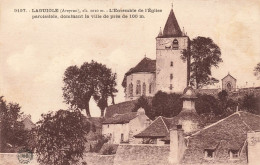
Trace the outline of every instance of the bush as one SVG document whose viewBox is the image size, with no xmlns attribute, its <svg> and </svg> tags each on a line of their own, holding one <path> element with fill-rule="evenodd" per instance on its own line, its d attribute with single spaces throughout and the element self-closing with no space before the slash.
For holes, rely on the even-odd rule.
<svg viewBox="0 0 260 165">
<path fill-rule="evenodd" d="M 102 148 L 100 152 L 101 152 L 102 155 L 111 155 L 116 154 L 116 153 L 118 146 L 119 145 L 113 144 L 105 144 Z"/>
<path fill-rule="evenodd" d="M 148 138 L 143 138 L 142 140 L 142 144 L 155 144 L 155 143 L 154 139 Z"/>
<path fill-rule="evenodd" d="M 94 146 L 93 148 L 91 144 L 90 147 L 90 152 L 94 152 L 98 153 L 100 151 L 104 144 L 108 142 L 108 138 L 104 137 L 105 136 L 100 136 L 98 140 L 97 141 L 97 142 Z"/>
<path fill-rule="evenodd" d="M 158 91 L 155 95 L 152 100 L 152 109 L 154 112 L 154 117 L 161 116 L 168 117 L 172 117 L 178 115 L 182 109 L 182 104 L 181 95 L 173 93 L 169 94 L 166 93 L 161 91 Z"/>
<path fill-rule="evenodd" d="M 218 100 L 213 96 L 204 94 L 202 95 L 198 95 L 198 99 L 196 100 L 195 107 L 198 114 L 213 113 L 216 115 L 221 113 L 220 111 L 219 104 Z"/>
<path fill-rule="evenodd" d="M 137 103 L 135 105 L 134 109 L 131 111 L 136 112 L 137 112 L 139 108 L 143 108 L 145 110 L 145 114 L 151 119 L 155 118 L 154 117 L 154 114 L 152 110 L 151 105 L 149 105 L 148 98 L 144 96 L 140 96 L 142 97 L 138 98 Z"/>
</svg>

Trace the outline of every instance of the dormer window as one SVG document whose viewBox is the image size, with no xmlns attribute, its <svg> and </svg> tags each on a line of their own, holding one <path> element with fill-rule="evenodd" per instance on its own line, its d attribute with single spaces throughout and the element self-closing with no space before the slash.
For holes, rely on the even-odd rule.
<svg viewBox="0 0 260 165">
<path fill-rule="evenodd" d="M 207 159 L 213 159 L 215 155 L 215 150 L 213 149 L 205 149 L 204 152 L 204 158 Z"/>
<path fill-rule="evenodd" d="M 172 49 L 178 49 L 179 48 L 178 41 L 177 39 L 174 39 L 172 45 Z"/>
<path fill-rule="evenodd" d="M 239 150 L 229 150 L 230 159 L 238 159 L 239 155 Z"/>
</svg>

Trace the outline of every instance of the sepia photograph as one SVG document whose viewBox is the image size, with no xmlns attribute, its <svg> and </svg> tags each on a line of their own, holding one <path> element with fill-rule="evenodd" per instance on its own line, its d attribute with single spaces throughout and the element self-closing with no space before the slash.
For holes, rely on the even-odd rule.
<svg viewBox="0 0 260 165">
<path fill-rule="evenodd" d="M 129 0 L 125 1 L 115 0 L 62 0 L 0 0 L 0 165 L 182 165 L 260 165 L 260 0 Z"/>
</svg>

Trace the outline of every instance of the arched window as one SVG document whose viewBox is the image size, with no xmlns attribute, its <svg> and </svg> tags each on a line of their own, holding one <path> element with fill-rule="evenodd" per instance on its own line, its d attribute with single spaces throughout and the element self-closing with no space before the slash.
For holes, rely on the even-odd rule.
<svg viewBox="0 0 260 165">
<path fill-rule="evenodd" d="M 178 41 L 177 39 L 174 39 L 172 45 L 172 49 L 178 49 L 179 48 Z"/>
<path fill-rule="evenodd" d="M 149 86 L 149 94 L 153 93 L 152 92 L 152 83 L 150 83 Z"/>
<path fill-rule="evenodd" d="M 147 84 L 143 83 L 143 91 L 142 95 L 146 96 L 146 85 Z"/>
<path fill-rule="evenodd" d="M 170 66 L 173 67 L 173 61 L 171 61 Z"/>
<path fill-rule="evenodd" d="M 227 83 L 226 87 L 227 85 L 227 90 L 230 91 L 231 91 L 232 87 L 230 82 L 228 83 Z"/>
<path fill-rule="evenodd" d="M 137 80 L 136 91 L 136 95 L 140 95 L 141 93 L 141 85 L 140 80 Z"/>
<path fill-rule="evenodd" d="M 170 78 L 172 81 L 173 78 L 173 74 L 170 74 Z"/>
<path fill-rule="evenodd" d="M 133 96 L 133 84 L 131 82 L 129 85 L 129 96 Z"/>
</svg>

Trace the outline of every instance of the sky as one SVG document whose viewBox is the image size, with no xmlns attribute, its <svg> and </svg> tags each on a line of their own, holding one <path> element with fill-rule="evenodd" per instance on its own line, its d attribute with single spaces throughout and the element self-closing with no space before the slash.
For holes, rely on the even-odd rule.
<svg viewBox="0 0 260 165">
<path fill-rule="evenodd" d="M 72 65 L 81 65 L 92 60 L 102 63 L 118 74 L 117 87 L 119 91 L 115 99 L 116 103 L 124 101 L 124 90 L 121 85 L 125 73 L 146 56 L 152 59 L 156 59 L 155 40 L 160 28 L 164 27 L 173 3 L 173 9 L 181 29 L 185 29 L 188 35 L 192 39 L 198 36 L 210 37 L 221 48 L 223 63 L 219 64 L 219 68 L 213 70 L 213 76 L 220 80 L 229 73 L 236 78 L 238 87 L 260 86 L 260 82 L 253 74 L 253 69 L 260 60 L 260 2 L 256 0 L 198 0 L 194 1 L 188 0 L 149 0 L 135 0 L 131 1 L 109 0 L 92 1 L 88 0 L 61 1 L 45 0 L 0 0 L 0 95 L 3 95 L 8 102 L 17 102 L 22 106 L 21 111 L 32 116 L 33 123 L 38 121 L 42 113 L 68 108 L 62 97 L 63 75 L 66 68 Z M 49 8 L 68 9 L 99 9 L 106 10 L 115 8 L 120 9 L 159 9 L 163 12 L 143 13 L 146 18 L 138 19 L 128 18 L 114 19 L 33 19 L 30 12 L 22 13 L 14 12 L 14 9 L 23 9 L 27 10 Z M 100 116 L 100 110 L 95 106 L 95 102 L 91 101 L 90 107 L 92 116 Z"/>
</svg>

